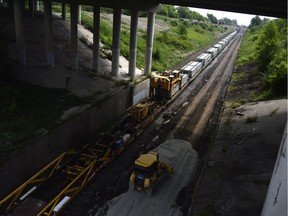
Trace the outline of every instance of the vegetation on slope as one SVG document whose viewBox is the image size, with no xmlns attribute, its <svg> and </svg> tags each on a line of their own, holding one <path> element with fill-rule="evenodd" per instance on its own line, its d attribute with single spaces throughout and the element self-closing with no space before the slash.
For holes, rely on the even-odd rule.
<svg viewBox="0 0 288 216">
<path fill-rule="evenodd" d="M 44 127 L 44 128 L 49 130 L 57 125 L 63 111 L 77 105 L 87 103 L 87 98 L 81 98 L 74 96 L 63 90 L 45 88 L 38 86 L 34 86 L 18 82 L 12 83 L 10 81 L 0 87 L 0 120 L 0 153 L 8 151 L 16 147 L 18 143 L 34 135 L 37 130 Z"/>
<path fill-rule="evenodd" d="M 215 40 L 219 34 L 227 31 L 227 27 L 223 27 L 213 24 L 209 21 L 213 15 L 208 18 L 203 16 L 196 12 L 190 10 L 186 7 L 177 7 L 166 5 L 164 5 L 156 17 L 156 21 L 161 20 L 170 26 L 170 29 L 161 32 L 156 29 L 154 37 L 153 59 L 152 64 L 152 71 L 160 71 L 171 67 L 188 57 L 187 55 L 193 51 L 197 51 Z M 100 19 L 100 40 L 105 45 L 105 49 L 111 50 L 112 44 L 112 21 L 107 19 Z M 138 29 L 137 54 L 137 67 L 142 68 L 144 67 L 144 63 L 146 47 L 146 30 Z M 121 41 L 120 52 L 125 58 L 129 59 L 129 44 L 130 34 L 129 32 L 130 26 L 122 23 L 121 28 Z M 82 6 L 81 23 L 86 29 L 93 31 L 93 19 L 92 14 L 93 8 L 89 6 Z M 60 5 L 57 3 L 53 3 L 53 11 L 57 12 L 61 11 Z M 108 8 L 101 8 L 101 13 L 113 13 L 113 10 Z M 226 18 L 225 21 L 233 25 L 237 24 L 237 21 L 232 21 Z M 139 12 L 139 17 L 146 17 L 148 13 L 144 12 Z M 122 13 L 129 16 L 131 11 L 122 9 Z M 107 58 L 111 59 L 111 52 L 105 52 Z M 70 18 L 70 9 L 68 6 L 67 13 L 67 17 Z"/>
<path fill-rule="evenodd" d="M 287 97 L 287 48 L 287 20 L 282 19 L 270 20 L 270 21 L 266 19 L 262 20 L 257 16 L 252 19 L 249 27 L 245 32 L 242 44 L 238 53 L 238 55 L 235 72 L 232 77 L 232 81 L 230 86 L 230 90 L 243 94 L 242 90 L 246 87 L 249 91 L 244 101 L 242 98 L 242 102 L 251 101 L 264 100 Z"/>
<path fill-rule="evenodd" d="M 208 23 L 194 23 L 190 20 L 174 19 L 158 15 L 157 18 L 165 21 L 170 27 L 170 29 L 161 32 L 157 31 L 155 33 L 154 40 L 152 70 L 160 71 L 168 68 L 174 65 L 183 59 L 187 58 L 186 54 L 192 51 L 196 51 L 212 42 L 220 32 L 223 32 L 227 29 Z M 101 41 L 108 49 L 112 47 L 112 23 L 104 19 L 101 19 L 100 24 L 100 37 Z M 146 31 L 141 30 L 138 32 L 137 55 L 137 67 L 144 68 L 144 61 L 146 45 Z M 129 30 L 129 26 L 122 24 L 121 29 L 121 54 L 129 60 L 129 41 L 130 35 Z M 82 13 L 82 25 L 86 28 L 92 31 L 93 27 L 92 15 L 87 13 Z"/>
</svg>

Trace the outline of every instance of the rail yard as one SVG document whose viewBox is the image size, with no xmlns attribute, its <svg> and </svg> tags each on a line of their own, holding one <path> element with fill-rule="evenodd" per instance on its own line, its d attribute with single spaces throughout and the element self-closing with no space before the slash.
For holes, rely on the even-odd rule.
<svg viewBox="0 0 288 216">
<path fill-rule="evenodd" d="M 155 147 L 166 139 L 173 138 L 183 139 L 189 141 L 200 155 L 200 170 L 205 158 L 209 143 L 202 138 L 209 134 L 215 126 L 225 92 L 230 79 L 238 47 L 241 41 L 241 35 L 235 31 L 189 63 L 178 70 L 166 71 L 153 75 L 150 83 L 150 99 L 138 103 L 128 109 L 126 116 L 105 134 L 93 143 L 87 145 L 81 150 L 73 150 L 65 152 L 32 177 L 0 202 L 0 206 L 4 209 L 5 214 L 14 215 L 54 215 L 60 212 L 64 215 L 85 215 L 89 209 L 91 214 L 96 212 L 99 206 L 109 199 L 127 189 L 130 176 L 133 162 L 140 153 L 144 153 Z M 190 203 L 187 199 L 193 191 L 188 191 L 183 200 L 178 202 L 183 208 L 183 213 L 188 212 Z M 88 195 L 90 204 L 82 204 L 84 194 Z M 106 178 L 109 172 L 115 178 Z M 123 175 L 123 178 L 115 179 L 116 175 Z M 84 187 L 89 183 L 89 192 Z M 118 186 L 111 189 L 115 181 Z M 77 201 L 79 205 L 73 205 Z"/>
</svg>

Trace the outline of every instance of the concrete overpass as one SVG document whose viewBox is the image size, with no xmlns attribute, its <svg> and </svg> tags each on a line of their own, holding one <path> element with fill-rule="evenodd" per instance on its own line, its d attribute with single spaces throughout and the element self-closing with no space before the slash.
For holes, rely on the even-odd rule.
<svg viewBox="0 0 288 216">
<path fill-rule="evenodd" d="M 148 0 L 144 1 L 122 0 L 117 1 L 113 0 L 55 0 L 52 2 L 58 2 L 62 3 L 62 15 L 64 20 L 66 17 L 66 4 L 70 4 L 71 10 L 71 31 L 70 35 L 71 43 L 70 47 L 71 53 L 71 69 L 78 70 L 78 38 L 77 23 L 79 19 L 81 11 L 81 5 L 89 5 L 94 7 L 93 30 L 94 37 L 93 40 L 93 64 L 91 67 L 96 71 L 98 70 L 99 62 L 100 7 L 108 7 L 114 9 L 113 20 L 112 61 L 112 66 L 111 71 L 113 75 L 118 76 L 119 72 L 120 43 L 121 23 L 121 9 L 131 9 L 130 39 L 129 62 L 129 74 L 133 79 L 135 76 L 137 45 L 137 37 L 138 15 L 139 11 L 148 11 L 148 18 L 146 42 L 146 49 L 144 71 L 145 76 L 150 72 L 151 68 L 153 44 L 155 14 L 159 9 L 161 3 L 166 4 L 187 6 L 214 9 L 271 16 L 286 18 L 287 8 L 287 0 L 240 0 L 236 1 L 230 0 L 221 0 L 217 1 L 209 0 Z M 16 41 L 18 52 L 18 59 L 20 64 L 26 67 L 26 56 L 24 32 L 23 17 L 24 0 L 8 0 L 8 6 L 14 14 Z M 47 66 L 53 70 L 54 65 L 54 59 L 52 33 L 52 14 L 51 1 L 43 0 L 44 4 L 44 18 Z M 30 15 L 33 15 L 35 10 L 37 10 L 37 0 L 28 0 Z"/>
</svg>

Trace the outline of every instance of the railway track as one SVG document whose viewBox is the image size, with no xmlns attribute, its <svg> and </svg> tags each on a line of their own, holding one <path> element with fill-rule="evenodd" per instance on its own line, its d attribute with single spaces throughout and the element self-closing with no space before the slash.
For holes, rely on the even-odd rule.
<svg viewBox="0 0 288 216">
<path fill-rule="evenodd" d="M 150 119 L 142 123 L 142 128 L 135 130 L 135 123 L 126 118 L 117 125 L 105 136 L 94 144 L 85 147 L 83 151 L 79 152 L 67 152 L 58 160 L 54 162 L 38 176 L 27 181 L 29 185 L 33 183 L 32 189 L 28 190 L 24 184 L 20 188 L 10 194 L 13 194 L 5 198 L 7 200 L 11 200 L 9 209 L 17 205 L 11 216 L 24 215 L 51 215 L 59 212 L 61 208 L 82 190 L 94 176 L 99 171 L 113 160 L 129 145 L 132 140 L 138 136 L 157 115 L 162 111 L 165 106 L 159 108 Z M 219 68 L 217 72 L 212 74 L 210 79 L 204 87 L 204 92 L 209 92 L 208 97 L 204 97 L 203 93 L 195 96 L 193 100 L 194 105 L 189 107 L 174 129 L 170 133 L 175 137 L 187 138 L 192 133 L 184 125 L 193 124 L 200 119 L 201 115 L 193 115 L 193 118 L 187 118 L 191 113 L 200 112 L 202 107 L 209 102 L 209 98 L 213 98 L 213 87 L 219 81 L 219 77 L 222 77 Z M 123 145 L 115 150 L 113 145 L 119 136 L 122 136 L 126 134 L 131 135 Z M 192 89 L 188 86 L 183 93 L 179 96 L 180 100 L 186 97 L 187 102 L 187 93 L 191 98 Z M 180 103 L 176 97 L 175 102 L 171 102 L 170 108 L 175 103 Z M 223 63 L 221 67 L 223 69 L 228 63 Z M 203 76 L 209 78 L 209 73 L 205 75 L 205 72 Z M 202 96 L 206 100 L 199 100 Z M 69 155 L 68 159 L 62 159 Z M 222 82 L 220 82 L 217 86 L 219 87 Z M 25 199 L 28 195 L 30 199 Z M 192 97 L 196 94 L 193 92 Z M 25 191 L 24 196 L 22 191 Z M 195 83 L 200 82 L 196 80 Z M 200 102 L 194 102 L 196 100 Z"/>
<path fill-rule="evenodd" d="M 99 207 L 106 201 L 127 191 L 128 187 L 129 177 L 132 171 L 131 168 L 135 159 L 139 153 L 148 151 L 167 139 L 175 137 L 176 138 L 187 140 L 193 129 L 199 121 L 206 126 L 211 124 L 210 118 L 217 118 L 221 109 L 223 99 L 230 80 L 230 75 L 233 69 L 234 59 L 238 47 L 241 41 L 241 37 L 237 36 L 222 54 L 217 57 L 215 61 L 196 78 L 193 81 L 174 101 L 170 103 L 158 118 L 146 128 L 142 134 L 134 140 L 132 145 L 118 158 L 98 176 L 94 179 L 92 184 L 85 188 L 82 193 L 73 200 L 71 205 L 63 211 L 63 216 L 80 215 L 95 215 Z M 211 106 L 212 114 L 210 113 L 208 118 L 204 118 L 203 113 L 208 102 L 216 99 L 214 92 L 216 83 L 224 83 L 226 83 L 219 90 L 217 99 L 214 103 L 215 106 Z M 184 215 L 187 214 L 191 203 L 191 195 L 194 189 L 187 189 L 181 199 L 188 199 L 183 202 Z M 184 123 L 179 120 L 185 113 L 190 119 L 190 125 L 186 125 L 187 130 L 185 130 L 185 124 L 189 124 L 189 122 Z M 202 152 L 202 146 L 199 146 L 195 138 L 192 145 Z M 204 98 L 196 103 L 196 97 L 202 92 L 204 92 Z M 207 85 L 210 79 L 209 90 L 209 94 L 202 89 Z M 199 173 L 203 164 L 206 157 L 202 156 L 200 163 Z M 206 130 L 201 127 L 201 133 L 198 137 L 205 136 Z M 221 73 L 227 66 L 232 67 L 223 74 Z M 163 118 L 164 113 L 170 115 L 170 119 Z M 226 63 L 223 63 L 219 68 L 219 64 L 225 57 Z M 195 113 L 187 108 L 193 105 Z M 220 73 L 215 74 L 217 67 Z M 184 125 L 181 129 L 177 124 Z M 194 186 L 194 182 L 187 188 Z M 202 142 L 201 145 L 207 145 Z M 175 127 L 179 127 L 176 131 Z M 112 175 L 117 176 L 117 179 Z M 227 65 L 227 59 L 229 61 Z M 221 82 L 219 80 L 223 79 Z M 187 102 L 188 104 L 184 106 Z M 198 155 L 203 155 L 202 153 Z"/>
<path fill-rule="evenodd" d="M 230 79 L 233 69 L 234 63 L 236 59 L 237 52 L 234 51 L 238 49 L 240 42 L 240 37 L 236 37 L 234 42 L 228 47 L 224 54 L 225 55 L 220 56 L 219 64 L 215 65 L 211 65 L 211 67 L 206 69 L 211 71 L 212 69 L 213 73 L 200 90 L 193 97 L 190 104 L 187 108 L 175 127 L 171 133 L 174 138 L 179 138 L 187 140 L 191 143 L 195 143 L 194 139 L 203 133 L 210 117 L 212 114 L 217 101 L 219 100 L 222 94 L 226 89 Z"/>
</svg>

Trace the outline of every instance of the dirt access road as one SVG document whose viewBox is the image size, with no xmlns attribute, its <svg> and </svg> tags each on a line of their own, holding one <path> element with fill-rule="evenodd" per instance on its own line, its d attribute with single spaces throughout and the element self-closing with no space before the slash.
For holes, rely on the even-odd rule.
<svg viewBox="0 0 288 216">
<path fill-rule="evenodd" d="M 218 117 L 221 110 L 223 100 L 229 83 L 237 53 L 237 50 L 241 41 L 242 35 L 238 34 L 230 44 L 223 50 L 221 55 L 216 58 L 213 63 L 202 72 L 167 108 L 163 114 L 158 117 L 150 126 L 146 128 L 142 134 L 133 141 L 132 145 L 120 156 L 115 160 L 105 169 L 100 172 L 95 178 L 70 204 L 64 211 L 62 215 L 68 216 L 77 215 L 95 215 L 100 206 L 106 201 L 128 190 L 129 178 L 132 171 L 134 161 L 140 152 L 145 152 L 155 147 L 167 139 L 174 138 L 186 140 L 190 142 L 198 153 L 200 161 L 198 171 L 199 173 L 207 155 L 207 150 L 211 141 L 213 140 L 214 132 Z M 182 190 L 176 201 L 177 204 L 182 207 L 183 214 L 187 216 L 190 205 L 195 179 L 191 184 Z"/>
</svg>

